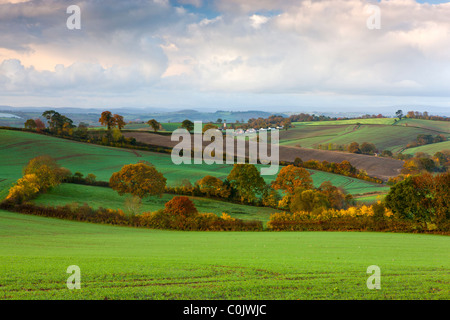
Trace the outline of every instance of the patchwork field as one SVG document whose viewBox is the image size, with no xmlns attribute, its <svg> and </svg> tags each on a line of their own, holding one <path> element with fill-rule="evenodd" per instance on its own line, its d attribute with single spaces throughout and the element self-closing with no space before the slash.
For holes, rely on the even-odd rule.
<svg viewBox="0 0 450 320">
<path fill-rule="evenodd" d="M 379 151 L 388 150 L 395 152 L 399 152 L 405 148 L 407 144 L 415 140 L 419 134 L 430 134 L 435 136 L 440 133 L 447 137 L 450 137 L 450 131 L 444 132 L 432 130 L 428 127 L 396 125 L 361 124 L 361 125 L 352 124 L 342 125 L 337 124 L 333 125 L 299 125 L 292 129 L 286 131 L 280 132 L 280 144 L 290 146 L 299 146 L 307 148 L 316 148 L 319 144 L 326 145 L 330 144 L 343 145 L 347 145 L 353 142 L 357 142 L 360 144 L 364 142 L 369 142 L 375 144 Z"/>
<path fill-rule="evenodd" d="M 335 162 L 339 163 L 345 160 L 349 161 L 352 165 L 361 170 L 365 170 L 370 175 L 378 177 L 386 180 L 390 177 L 397 176 L 400 172 L 404 162 L 398 160 L 387 158 L 341 152 L 329 151 L 295 147 L 284 145 L 280 145 L 279 150 L 279 156 L 280 160 L 293 162 L 299 156 L 303 161 L 312 160 Z M 137 141 L 149 144 L 167 147 L 171 148 L 177 145 L 178 141 L 172 141 L 170 136 L 156 134 L 145 132 L 125 132 L 124 137 L 134 137 Z M 203 146 L 210 144 L 206 141 Z M 284 130 L 281 134 L 286 134 Z M 313 130 L 310 134 L 314 134 Z"/>
<path fill-rule="evenodd" d="M 432 235 L 368 233 L 350 232 L 345 233 L 321 232 L 191 232 L 162 231 L 100 225 L 24 215 L 0 211 L 0 299 L 270 299 L 449 299 L 450 261 L 448 237 Z M 69 265 L 78 265 L 81 270 L 81 290 L 68 290 L 66 286 L 67 275 L 66 270 Z M 381 290 L 370 290 L 365 286 L 369 276 L 366 271 L 369 265 L 378 265 L 381 270 Z"/>
</svg>

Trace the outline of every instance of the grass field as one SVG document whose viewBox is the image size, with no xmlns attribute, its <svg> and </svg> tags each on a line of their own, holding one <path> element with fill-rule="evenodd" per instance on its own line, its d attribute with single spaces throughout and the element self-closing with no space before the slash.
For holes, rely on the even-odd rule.
<svg viewBox="0 0 450 320">
<path fill-rule="evenodd" d="M 445 150 L 450 150 L 450 141 L 445 141 L 443 142 L 437 143 L 420 146 L 418 147 L 405 149 L 402 153 L 407 154 L 411 154 L 413 155 L 418 152 L 423 152 L 428 154 L 432 156 L 437 152 Z"/>
<path fill-rule="evenodd" d="M 435 135 L 439 133 L 426 128 L 420 127 L 394 125 L 373 125 L 371 124 L 353 125 L 348 124 L 344 125 L 326 125 L 325 124 L 319 125 L 302 125 L 280 133 L 280 144 L 290 146 L 300 146 L 306 148 L 316 148 L 319 144 L 326 145 L 330 144 L 343 145 L 347 145 L 353 142 L 357 142 L 360 144 L 364 142 L 374 143 L 378 150 L 389 150 L 393 152 L 399 152 L 409 143 L 415 140 L 419 134 L 428 134 Z M 442 133 L 449 138 L 450 133 Z"/>
<path fill-rule="evenodd" d="M 128 124 L 123 128 L 126 130 L 136 130 L 153 131 L 153 129 L 146 123 L 140 124 L 142 123 L 130 123 L 132 124 Z M 181 122 L 173 122 L 171 123 L 161 123 L 163 129 L 159 131 L 162 131 L 171 132 L 180 127 L 181 126 Z"/>
<path fill-rule="evenodd" d="M 189 179 L 193 183 L 207 175 L 215 176 L 223 179 L 228 175 L 232 167 L 231 165 L 191 165 L 177 166 L 173 164 L 168 154 L 156 153 L 107 147 L 83 143 L 25 132 L 0 130 L 0 149 L 2 153 L 0 160 L 0 199 L 5 196 L 10 185 L 22 176 L 22 169 L 31 158 L 41 155 L 47 154 L 57 159 L 58 163 L 74 172 L 78 171 L 84 174 L 94 173 L 99 181 L 108 181 L 112 173 L 120 170 L 123 165 L 137 162 L 143 160 L 151 162 L 167 179 L 168 185 L 176 185 L 183 178 Z M 317 171 L 313 171 L 312 178 L 316 187 L 326 180 L 331 181 L 334 185 L 342 187 L 351 193 L 358 194 L 370 192 L 387 192 L 389 187 L 339 175 Z M 266 181 L 270 182 L 275 177 L 266 175 Z"/>
<path fill-rule="evenodd" d="M 121 209 L 126 212 L 125 205 L 126 196 L 119 196 L 117 192 L 109 188 L 69 184 L 62 184 L 45 194 L 41 194 L 33 201 L 38 204 L 56 206 L 74 203 L 82 204 L 86 203 L 93 208 L 104 207 L 102 208 Z M 220 216 L 224 212 L 235 218 L 246 220 L 260 220 L 265 225 L 269 219 L 271 214 L 282 211 L 270 208 L 250 206 L 197 197 L 188 197 L 191 198 L 199 212 L 204 213 L 214 213 Z M 164 194 L 161 198 L 157 197 L 146 198 L 142 202 L 140 213 L 147 212 L 151 212 L 164 208 L 165 203 L 174 197 L 174 195 L 168 194 Z"/>
<path fill-rule="evenodd" d="M 401 126 L 416 127 L 423 128 L 427 129 L 431 131 L 436 131 L 436 133 L 444 133 L 449 134 L 450 132 L 450 122 L 446 121 L 435 121 L 419 119 L 413 119 L 403 118 L 402 120 L 397 122 L 395 126 Z"/>
<path fill-rule="evenodd" d="M 292 124 L 296 126 L 307 125 L 319 126 L 326 125 L 344 125 L 365 124 L 370 124 L 389 125 L 393 125 L 396 119 L 392 118 L 370 118 L 368 119 L 357 119 L 341 120 L 323 121 L 301 122 L 293 122 Z"/>
<path fill-rule="evenodd" d="M 270 299 L 449 299 L 450 257 L 448 250 L 450 243 L 450 237 L 431 235 L 346 232 L 342 233 L 324 232 L 188 232 L 163 231 L 99 225 L 24 215 L 0 211 L 0 299 Z M 68 290 L 65 284 L 69 275 L 65 271 L 69 265 L 78 265 L 81 270 L 81 290 Z M 381 270 L 381 290 L 370 290 L 365 286 L 369 276 L 366 271 L 369 265 L 378 265 Z"/>
</svg>

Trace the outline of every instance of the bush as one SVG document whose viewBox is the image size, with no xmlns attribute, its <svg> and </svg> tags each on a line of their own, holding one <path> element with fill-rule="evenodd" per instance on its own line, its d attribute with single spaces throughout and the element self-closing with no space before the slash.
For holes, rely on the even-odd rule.
<svg viewBox="0 0 450 320">
<path fill-rule="evenodd" d="M 37 205 L 30 203 L 16 203 L 10 200 L 6 200 L 0 203 L 0 209 L 27 214 L 78 221 L 117 225 L 172 230 L 213 231 L 260 231 L 264 229 L 261 221 L 245 221 L 233 218 L 224 213 L 221 217 L 211 213 L 199 213 L 190 209 L 188 215 L 180 215 L 180 211 L 163 209 L 153 212 L 148 212 L 141 215 L 128 215 L 118 208 L 117 210 L 102 208 L 94 209 L 85 204 L 81 205 L 75 204 L 53 207 L 49 207 Z"/>
<path fill-rule="evenodd" d="M 441 233 L 448 234 L 450 230 L 449 224 L 440 226 L 430 225 L 427 227 L 409 220 L 402 219 L 395 215 L 388 209 L 387 209 L 380 203 L 372 206 L 351 207 L 345 210 L 326 210 L 318 214 L 302 211 L 291 214 L 283 212 L 271 215 L 268 225 L 269 229 L 275 231 L 378 231 L 401 232 L 420 232 Z"/>
</svg>

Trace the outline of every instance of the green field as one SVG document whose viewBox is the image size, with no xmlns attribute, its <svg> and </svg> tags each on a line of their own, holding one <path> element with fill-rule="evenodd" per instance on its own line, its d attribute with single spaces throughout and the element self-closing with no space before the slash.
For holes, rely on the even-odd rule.
<svg viewBox="0 0 450 320">
<path fill-rule="evenodd" d="M 169 154 L 165 154 L 108 147 L 76 142 L 42 135 L 18 131 L 0 130 L 0 149 L 2 153 L 0 160 L 0 198 L 6 196 L 7 190 L 14 182 L 22 176 L 22 169 L 30 159 L 39 155 L 47 154 L 57 159 L 58 163 L 74 172 L 78 171 L 84 174 L 94 173 L 99 181 L 108 181 L 112 173 L 120 170 L 123 165 L 137 162 L 143 160 L 151 162 L 167 179 L 168 185 L 176 185 L 184 178 L 189 180 L 193 183 L 207 175 L 211 175 L 223 179 L 228 175 L 232 167 L 231 165 L 189 165 L 177 166 L 172 163 Z M 357 194 L 372 192 L 388 192 L 389 187 L 339 175 L 317 171 L 311 171 L 314 185 L 318 186 L 325 181 L 329 181 L 338 187 L 342 187 L 350 193 Z M 266 181 L 270 182 L 275 177 L 266 175 Z"/>
<path fill-rule="evenodd" d="M 85 203 L 94 208 L 99 208 L 99 207 L 115 209 L 123 209 L 126 213 L 125 204 L 126 196 L 119 196 L 117 192 L 109 188 L 80 185 L 70 184 L 62 184 L 45 194 L 41 194 L 33 201 L 38 204 L 53 206 L 64 205 L 74 203 L 82 204 Z M 263 207 L 250 206 L 197 197 L 190 197 L 200 213 L 213 213 L 220 216 L 224 212 L 235 218 L 246 220 L 257 220 L 262 221 L 264 226 L 269 221 L 270 215 L 281 210 Z M 151 212 L 164 208 L 165 203 L 172 199 L 175 195 L 165 194 L 161 198 L 157 197 L 146 198 L 142 202 L 142 206 L 139 213 L 147 212 Z"/>
<path fill-rule="evenodd" d="M 270 299 L 449 299 L 450 263 L 450 237 L 433 235 L 346 232 L 188 232 L 164 231 L 100 225 L 24 215 L 0 211 L 0 299 Z M 68 290 L 65 284 L 69 275 L 65 271 L 72 264 L 81 268 L 81 290 Z M 381 290 L 370 290 L 365 286 L 369 276 L 366 271 L 371 264 L 381 268 Z"/>
<path fill-rule="evenodd" d="M 423 152 L 428 154 L 432 156 L 437 152 L 445 150 L 450 150 L 450 141 L 445 141 L 443 142 L 437 143 L 420 146 L 418 147 L 405 149 L 402 153 L 407 154 L 411 154 L 413 155 L 418 152 Z"/>
<path fill-rule="evenodd" d="M 397 122 L 394 126 L 394 119 L 390 118 L 381 118 L 379 119 L 360 119 L 310 122 L 302 122 L 292 123 L 295 127 L 288 130 L 280 132 L 280 144 L 290 146 L 300 146 L 306 148 L 317 148 L 318 144 L 326 145 L 330 144 L 343 145 L 347 145 L 353 142 L 363 143 L 368 142 L 375 144 L 379 151 L 385 150 L 389 150 L 393 152 L 399 152 L 403 150 L 407 144 L 415 140 L 419 134 L 427 134 L 434 135 L 441 134 L 448 138 L 450 137 L 450 123 L 445 121 L 435 121 L 416 119 L 404 119 Z"/>
<path fill-rule="evenodd" d="M 378 150 L 389 150 L 393 152 L 398 152 L 405 148 L 407 144 L 415 140 L 419 134 L 429 134 L 434 135 L 439 134 L 424 128 L 408 126 L 408 127 L 397 125 L 394 126 L 361 124 L 363 125 L 332 125 L 328 126 L 322 125 L 302 125 L 280 133 L 280 144 L 290 146 L 299 146 L 307 148 L 316 148 L 319 144 L 326 145 L 330 144 L 343 145 L 348 145 L 353 142 L 357 142 L 361 144 L 364 142 L 374 143 Z M 446 133 L 443 135 L 449 137 L 450 133 Z"/>
<path fill-rule="evenodd" d="M 431 131 L 435 131 L 437 133 L 446 133 L 446 134 L 450 133 L 450 122 L 448 121 L 437 121 L 418 119 L 413 119 L 403 118 L 402 120 L 397 122 L 396 125 L 399 126 L 418 127 L 427 129 Z"/>
<path fill-rule="evenodd" d="M 138 130 L 153 131 L 153 129 L 146 123 L 130 123 L 132 124 L 128 124 L 123 128 L 126 130 Z M 164 131 L 171 132 L 173 131 L 181 126 L 181 122 L 172 122 L 170 123 L 161 123 L 162 127 L 163 125 L 163 130 L 160 131 Z"/>
<path fill-rule="evenodd" d="M 354 125 L 359 123 L 360 124 L 373 124 L 390 125 L 394 124 L 395 120 L 396 119 L 390 118 L 369 118 L 367 119 L 358 119 L 338 120 L 322 121 L 300 122 L 293 122 L 292 124 L 296 126 L 301 125 L 311 125 L 315 126 L 328 125 Z"/>
</svg>

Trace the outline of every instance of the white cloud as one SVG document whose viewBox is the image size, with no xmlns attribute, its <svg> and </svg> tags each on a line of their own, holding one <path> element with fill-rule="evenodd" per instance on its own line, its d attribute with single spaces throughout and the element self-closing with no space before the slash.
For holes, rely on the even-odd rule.
<svg viewBox="0 0 450 320">
<path fill-rule="evenodd" d="M 206 18 L 201 9 L 197 12 L 171 6 L 167 0 L 147 1 L 132 0 L 111 7 L 107 1 L 80 1 L 82 12 L 82 31 L 70 31 L 65 28 L 66 11 L 62 9 L 72 1 L 40 0 L 38 9 L 35 1 L 12 5 L 3 1 L 0 7 L 0 95 L 17 94 L 21 92 L 54 95 L 61 91 L 106 95 L 124 92 L 158 91 L 163 92 L 173 91 L 172 98 L 179 92 L 190 92 L 194 95 L 211 94 L 280 95 L 301 94 L 390 96 L 449 96 L 450 60 L 450 4 L 433 5 L 419 4 L 412 0 L 382 1 L 377 4 L 381 9 L 381 30 L 369 30 L 365 25 L 370 13 L 366 13 L 367 0 L 283 0 L 220 0 L 215 3 L 220 12 L 219 16 Z M 201 7 L 203 2 L 199 0 L 181 0 L 177 3 Z"/>
</svg>

